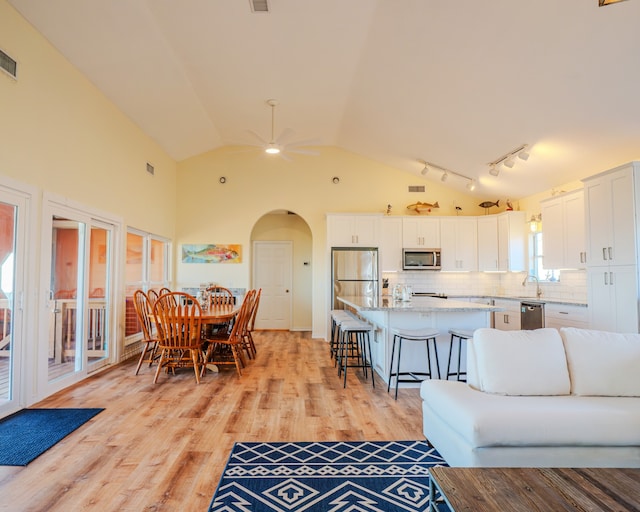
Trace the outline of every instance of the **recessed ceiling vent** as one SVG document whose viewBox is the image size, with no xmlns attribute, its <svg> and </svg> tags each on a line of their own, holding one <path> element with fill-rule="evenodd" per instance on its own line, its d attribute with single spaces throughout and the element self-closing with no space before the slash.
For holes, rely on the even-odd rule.
<svg viewBox="0 0 640 512">
<path fill-rule="evenodd" d="M 425 192 L 425 186 L 423 185 L 417 185 L 411 186 L 412 185 L 408 186 L 408 192 Z"/>
<path fill-rule="evenodd" d="M 14 78 L 17 78 L 17 62 L 4 52 L 0 49 L 0 68 L 6 72 Z"/>
<path fill-rule="evenodd" d="M 154 175 L 155 173 L 155 171 L 154 166 L 149 163 L 146 164 L 146 169 L 149 174 Z"/>
<path fill-rule="evenodd" d="M 270 9 L 269 8 L 269 0 L 249 0 L 252 12 L 261 12 L 268 13 Z"/>
</svg>

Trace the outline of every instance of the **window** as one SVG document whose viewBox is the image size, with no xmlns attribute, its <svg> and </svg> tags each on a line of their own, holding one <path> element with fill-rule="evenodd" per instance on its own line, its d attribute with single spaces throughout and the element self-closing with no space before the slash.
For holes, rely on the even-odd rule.
<svg viewBox="0 0 640 512">
<path fill-rule="evenodd" d="M 140 338 L 141 332 L 133 303 L 133 294 L 138 289 L 148 290 L 153 289 L 158 290 L 163 287 L 168 287 L 170 279 L 170 270 L 169 260 L 170 242 L 159 237 L 146 233 L 133 230 L 128 230 L 127 235 L 126 260 L 126 300 L 125 345 L 135 342 Z"/>
<path fill-rule="evenodd" d="M 543 267 L 543 243 L 542 232 L 531 233 L 530 244 L 530 266 L 529 273 L 537 278 L 541 281 L 555 282 L 560 280 L 560 272 L 557 270 L 548 270 Z"/>
</svg>

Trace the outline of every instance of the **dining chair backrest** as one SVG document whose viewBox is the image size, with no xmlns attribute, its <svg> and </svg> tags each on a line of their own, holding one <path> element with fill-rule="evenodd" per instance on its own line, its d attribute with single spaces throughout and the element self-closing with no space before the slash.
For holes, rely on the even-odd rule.
<svg viewBox="0 0 640 512">
<path fill-rule="evenodd" d="M 147 294 L 142 290 L 135 290 L 133 297 L 134 306 L 137 317 L 141 327 L 144 339 L 148 340 L 152 339 L 153 327 L 154 322 L 151 314 L 153 306 Z"/>
<path fill-rule="evenodd" d="M 208 293 L 211 306 L 212 305 L 218 305 L 235 304 L 235 298 L 232 292 L 227 288 L 219 286 L 212 286 L 205 289 Z"/>
<path fill-rule="evenodd" d="M 248 325 L 248 330 L 253 331 L 254 329 L 256 316 L 259 305 L 261 294 L 262 289 L 261 288 L 256 291 Z"/>
<path fill-rule="evenodd" d="M 255 290 L 249 290 L 245 295 L 241 306 L 236 316 L 229 336 L 229 340 L 235 342 L 242 343 L 244 334 L 246 330 L 250 316 L 251 308 L 253 301 Z"/>
<path fill-rule="evenodd" d="M 162 295 L 164 294 L 171 293 L 171 290 L 169 288 L 165 287 L 164 287 L 159 290 L 158 295 Z"/>
<path fill-rule="evenodd" d="M 190 349 L 198 347 L 202 344 L 201 333 L 202 309 L 197 300 L 189 294 L 182 292 L 171 292 L 159 296 L 153 310 L 159 338 L 159 346 L 174 349 Z"/>
<path fill-rule="evenodd" d="M 156 301 L 159 295 L 159 294 L 156 290 L 152 289 L 150 289 L 146 293 L 150 303 L 151 307 L 151 310 Z"/>
</svg>

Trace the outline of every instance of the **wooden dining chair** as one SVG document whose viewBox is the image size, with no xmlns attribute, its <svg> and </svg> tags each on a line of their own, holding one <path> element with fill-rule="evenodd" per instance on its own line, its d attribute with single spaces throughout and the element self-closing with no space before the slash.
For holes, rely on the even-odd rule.
<svg viewBox="0 0 640 512">
<path fill-rule="evenodd" d="M 202 308 L 196 299 L 189 294 L 182 292 L 171 292 L 159 296 L 154 306 L 153 311 L 157 328 L 159 357 L 158 367 L 153 382 L 156 383 L 162 367 L 175 373 L 175 368 L 188 367 L 193 367 L 198 384 L 202 373 L 203 355 L 203 341 L 201 335 Z"/>
<path fill-rule="evenodd" d="M 143 362 L 148 362 L 150 367 L 157 357 L 157 350 L 158 340 L 154 332 L 154 323 L 152 313 L 153 303 L 147 294 L 141 290 L 135 290 L 133 297 L 134 306 L 138 320 L 142 330 L 143 337 L 142 341 L 143 345 L 142 351 L 136 368 L 135 375 L 138 375 L 140 369 Z"/>
<path fill-rule="evenodd" d="M 243 333 L 243 338 L 245 349 L 249 351 L 252 359 L 256 354 L 256 347 L 252 336 L 252 332 L 254 329 L 256 316 L 259 305 L 262 290 L 260 289 L 256 291 L 254 289 L 253 301 L 250 308 L 249 317 L 246 323 Z"/>
<path fill-rule="evenodd" d="M 215 285 L 217 286 L 211 286 L 206 289 L 209 295 L 211 305 L 218 305 L 235 304 L 235 298 L 232 292 L 227 288 Z"/>
<path fill-rule="evenodd" d="M 243 334 L 249 319 L 250 308 L 253 300 L 253 295 L 250 290 L 245 296 L 242 304 L 234 320 L 231 330 L 228 334 L 219 333 L 208 339 L 209 345 L 207 349 L 205 358 L 207 363 L 211 363 L 217 366 L 222 365 L 234 365 L 239 376 L 242 376 L 242 369 L 246 364 L 243 354 L 244 347 Z"/>
</svg>

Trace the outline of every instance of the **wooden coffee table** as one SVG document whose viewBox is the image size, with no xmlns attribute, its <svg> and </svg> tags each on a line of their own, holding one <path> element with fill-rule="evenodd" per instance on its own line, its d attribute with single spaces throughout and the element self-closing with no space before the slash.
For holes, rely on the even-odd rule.
<svg viewBox="0 0 640 512">
<path fill-rule="evenodd" d="M 640 469 L 585 468 L 469 468 L 435 467 L 430 469 L 430 485 L 431 511 L 444 512 L 451 511 L 458 512 L 467 511 L 472 512 L 590 511 L 607 512 L 640 511 Z M 440 498 L 436 501 L 436 491 L 440 493 Z"/>
</svg>

